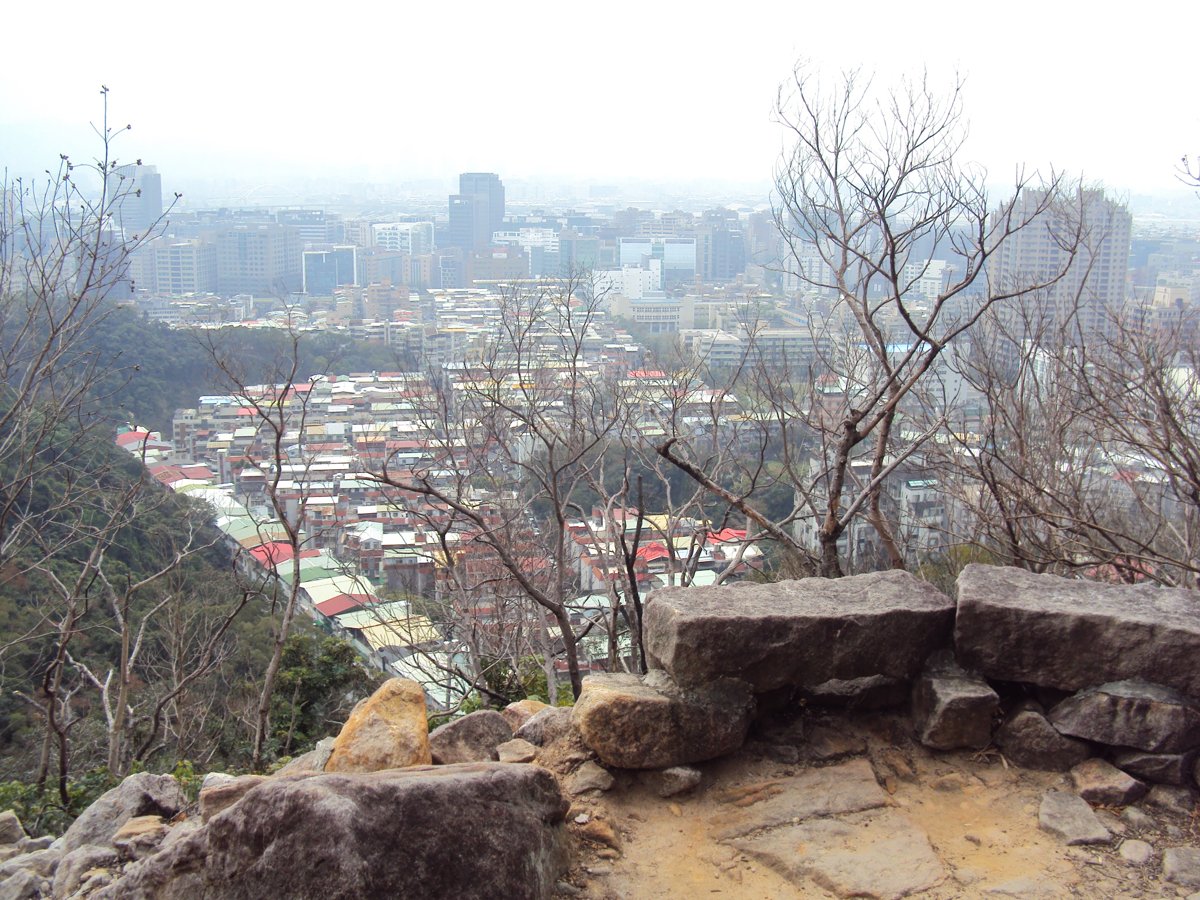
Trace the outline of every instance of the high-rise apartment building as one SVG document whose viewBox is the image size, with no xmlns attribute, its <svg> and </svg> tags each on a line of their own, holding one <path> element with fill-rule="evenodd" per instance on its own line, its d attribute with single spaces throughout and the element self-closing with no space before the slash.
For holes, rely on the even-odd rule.
<svg viewBox="0 0 1200 900">
<path fill-rule="evenodd" d="M 374 224 L 371 227 L 373 245 L 382 249 L 400 251 L 415 255 L 431 253 L 435 247 L 434 238 L 435 234 L 433 222 L 389 222 Z"/>
<path fill-rule="evenodd" d="M 220 292 L 227 295 L 248 294 L 260 297 L 279 297 L 302 289 L 302 243 L 298 232 L 290 226 L 264 224 L 260 225 L 241 225 L 223 230 L 217 235 L 218 277 Z"/>
<path fill-rule="evenodd" d="M 460 178 L 459 193 L 449 197 L 449 216 L 448 245 L 462 248 L 469 257 L 473 253 L 483 252 L 491 245 L 493 233 L 502 229 L 505 210 L 505 187 L 496 173 L 461 173 Z"/>
<path fill-rule="evenodd" d="M 325 297 L 332 296 L 336 288 L 345 286 L 358 284 L 357 271 L 357 247 L 353 245 L 339 245 L 331 247 L 305 250 L 302 255 L 302 290 L 308 295 Z"/>
<path fill-rule="evenodd" d="M 217 248 L 214 244 L 198 240 L 160 242 L 154 247 L 155 283 L 157 293 L 171 296 L 215 292 L 217 288 Z"/>
<path fill-rule="evenodd" d="M 155 166 L 135 165 L 127 165 L 114 168 L 105 178 L 107 198 L 111 206 L 114 227 L 123 231 L 126 240 L 130 240 L 136 235 L 143 238 L 159 221 L 164 213 L 162 195 L 161 178 Z"/>
<path fill-rule="evenodd" d="M 1068 338 L 1104 331 L 1109 316 L 1125 303 L 1131 234 L 1131 215 L 1125 206 L 1106 198 L 1102 190 L 1090 190 L 1048 204 L 1045 190 L 1025 190 L 1017 199 L 1012 221 L 1030 220 L 1029 224 L 1003 241 L 988 263 L 988 283 L 991 293 L 1020 291 L 1041 283 L 1049 285 L 1026 296 L 1023 315 L 1017 312 L 1018 303 L 1006 304 L 1010 326 L 1029 332 L 1035 329 L 1056 331 L 1069 328 Z"/>
</svg>

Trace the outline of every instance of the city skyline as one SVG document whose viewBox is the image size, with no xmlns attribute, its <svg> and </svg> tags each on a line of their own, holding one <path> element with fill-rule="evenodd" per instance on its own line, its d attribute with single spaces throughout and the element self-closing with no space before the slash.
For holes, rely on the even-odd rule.
<svg viewBox="0 0 1200 900">
<path fill-rule="evenodd" d="M 964 104 L 970 130 L 965 156 L 984 165 L 997 187 L 1007 183 L 1016 165 L 1064 169 L 1122 192 L 1187 192 L 1174 173 L 1180 156 L 1195 152 L 1200 120 L 1182 100 L 1190 54 L 1185 33 L 1162 11 L 1117 24 L 1075 20 L 1070 12 L 1018 4 L 997 20 L 962 21 L 961 8 L 935 4 L 915 16 L 870 3 L 853 20 L 773 3 L 750 4 L 723 18 L 617 3 L 567 16 L 561 8 L 535 5 L 520 16 L 484 5 L 468 9 L 466 21 L 452 24 L 430 8 L 405 9 L 401 20 L 375 15 L 377 28 L 361 28 L 360 17 L 284 17 L 272 4 L 247 8 L 218 3 L 205 18 L 178 22 L 159 16 L 121 16 L 79 2 L 60 7 L 24 7 L 12 13 L 13 33 L 32 36 L 11 46 L 11 69 L 35 75 L 0 85 L 0 155 L 12 175 L 39 172 L 65 151 L 80 159 L 94 148 L 87 123 L 99 121 L 99 84 L 108 85 L 114 124 L 135 126 L 115 147 L 122 162 L 145 157 L 171 176 L 171 188 L 186 191 L 197 180 L 319 178 L 366 182 L 427 181 L 450 184 L 460 171 L 496 171 L 511 185 L 538 179 L 602 184 L 622 181 L 721 182 L 767 188 L 786 135 L 770 118 L 777 91 L 799 58 L 833 78 L 844 68 L 862 66 L 884 84 L 927 67 L 933 90 L 942 92 L 958 71 L 966 78 Z M 318 70 L 313 61 L 345 52 L 344 65 Z M 120 49 L 97 62 L 94 45 Z M 392 84 L 401 92 L 395 103 L 384 102 Z"/>
</svg>

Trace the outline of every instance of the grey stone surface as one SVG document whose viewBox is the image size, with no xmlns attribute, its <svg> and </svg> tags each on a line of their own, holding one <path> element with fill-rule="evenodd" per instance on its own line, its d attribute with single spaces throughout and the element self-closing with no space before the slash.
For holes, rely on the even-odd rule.
<svg viewBox="0 0 1200 900">
<path fill-rule="evenodd" d="M 1109 745 L 1131 748 L 1153 753 L 1184 753 L 1200 744 L 1200 705 L 1171 688 L 1142 681 L 1128 680 L 1108 683 L 1079 692 L 1056 705 L 1048 715 L 1050 721 L 1061 733 Z"/>
<path fill-rule="evenodd" d="M 605 792 L 613 788 L 614 780 L 612 774 L 594 762 L 586 761 L 568 778 L 566 789 L 571 796 L 578 796 L 591 791 Z"/>
<path fill-rule="evenodd" d="M 803 897 L 810 881 L 839 897 L 861 897 L 891 900 L 933 888 L 945 878 L 946 871 L 923 830 L 905 814 L 897 810 L 887 809 L 838 819 L 816 819 L 733 840 L 733 846 L 766 864 L 792 882 Z"/>
<path fill-rule="evenodd" d="M 1059 837 L 1069 846 L 1078 845 L 1108 843 L 1112 835 L 1102 824 L 1086 801 L 1074 794 L 1050 790 L 1044 797 L 1039 808 L 1039 826 L 1044 830 Z"/>
<path fill-rule="evenodd" d="M 699 786 L 702 780 L 702 773 L 697 769 L 687 766 L 675 766 L 661 770 L 644 772 L 641 777 L 643 783 L 648 785 L 659 797 L 666 798 L 689 792 Z"/>
<path fill-rule="evenodd" d="M 834 679 L 846 680 L 878 675 L 899 679 L 913 679 L 932 650 L 949 643 L 954 616 L 954 601 L 906 572 L 894 570 L 835 579 L 812 578 L 768 584 L 746 584 L 706 587 L 662 588 L 654 592 L 645 609 L 645 645 L 651 664 L 667 670 L 680 685 L 697 685 L 726 675 L 749 682 L 757 694 L 788 686 L 810 689 Z"/>
<path fill-rule="evenodd" d="M 236 803 L 250 790 L 266 780 L 266 776 L 247 774 L 218 782 L 211 786 L 202 787 L 198 800 L 201 819 L 206 822 L 213 816 L 223 811 Z"/>
<path fill-rule="evenodd" d="M 1091 758 L 1074 766 L 1071 770 L 1072 783 L 1077 794 L 1092 805 L 1123 806 L 1135 802 L 1146 794 L 1148 789 L 1146 784 L 1136 779 L 1100 758 Z"/>
<path fill-rule="evenodd" d="M 1196 758 L 1195 751 L 1178 754 L 1157 754 L 1131 749 L 1121 749 L 1113 753 L 1112 760 L 1117 767 L 1133 776 L 1143 780 L 1161 784 L 1178 785 L 1187 785 L 1190 770 Z"/>
<path fill-rule="evenodd" d="M 719 798 L 729 809 L 714 815 L 709 822 L 718 840 L 726 840 L 815 817 L 839 815 L 883 807 L 889 799 L 877 782 L 869 762 L 861 759 L 823 768 L 804 770 L 798 775 L 755 783 L 726 791 Z"/>
<path fill-rule="evenodd" d="M 121 784 L 102 795 L 83 812 L 63 835 L 63 849 L 67 852 L 85 844 L 106 845 L 118 829 L 131 817 L 146 815 L 160 815 L 169 820 L 188 804 L 180 784 L 171 775 L 155 775 L 148 773 L 139 773 L 127 777 Z"/>
<path fill-rule="evenodd" d="M 1123 841 L 1118 851 L 1121 858 L 1130 865 L 1142 866 L 1151 862 L 1154 854 L 1153 847 L 1147 842 L 1137 839 L 1128 839 Z"/>
<path fill-rule="evenodd" d="M 1163 854 L 1162 871 L 1163 879 L 1168 882 L 1190 888 L 1200 888 L 1200 848 L 1192 847 L 1175 847 L 1166 849 Z"/>
<path fill-rule="evenodd" d="M 22 870 L 12 875 L 4 878 L 0 885 L 0 900 L 31 900 L 43 896 L 43 889 L 44 879 L 33 872 L 28 870 Z"/>
<path fill-rule="evenodd" d="M 912 716 L 918 739 L 926 746 L 941 750 L 966 749 L 985 749 L 991 742 L 993 720 L 999 708 L 999 697 L 983 679 L 971 675 L 955 664 L 951 655 L 939 652 L 930 659 L 914 686 L 912 702 Z"/>
<path fill-rule="evenodd" d="M 1143 805 L 1175 815 L 1189 816 L 1196 810 L 1196 793 L 1186 786 L 1153 785 L 1144 799 Z"/>
<path fill-rule="evenodd" d="M 1139 678 L 1165 684 L 1200 698 L 1200 668 L 1194 661 L 1200 657 L 1200 592 L 1143 585 L 1110 585 L 1030 573 L 1021 569 L 970 564 L 958 578 L 958 608 L 955 623 L 955 647 L 961 664 L 992 679 L 1023 682 L 1073 691 L 1115 680 Z"/>
<path fill-rule="evenodd" d="M 256 787 L 237 803 L 182 840 L 127 869 L 123 877 L 98 894 L 98 898 L 158 897 L 263 898 L 269 897 L 352 898 L 368 897 L 549 898 L 567 863 L 564 820 L 567 806 L 552 775 L 541 767 L 479 763 L 438 766 L 420 766 L 358 774 L 325 774 L 276 777 Z"/>
<path fill-rule="evenodd" d="M 332 737 L 326 737 L 316 743 L 313 749 L 296 757 L 283 766 L 276 774 L 281 775 L 288 775 L 303 772 L 322 772 L 332 753 L 336 738 Z"/>
<path fill-rule="evenodd" d="M 0 812 L 0 844 L 14 844 L 27 837 L 18 817 L 14 811 L 10 809 Z"/>
<path fill-rule="evenodd" d="M 479 710 L 435 728 L 429 735 L 430 747 L 434 764 L 442 764 L 497 760 L 497 747 L 513 738 L 512 728 L 502 714 L 493 710 Z"/>
<path fill-rule="evenodd" d="M 513 733 L 513 737 L 525 740 L 538 747 L 553 743 L 563 737 L 572 727 L 572 709 L 564 707 L 547 707 L 536 712 L 520 727 Z"/>
<path fill-rule="evenodd" d="M 582 692 L 574 707 L 573 720 L 585 743 L 606 766 L 633 769 L 658 769 L 715 758 L 740 748 L 745 738 L 754 704 L 748 683 L 726 678 L 694 689 L 680 688 L 661 672 L 652 672 L 643 677 L 623 674 L 592 675 L 584 679 Z"/>
<path fill-rule="evenodd" d="M 53 896 L 58 900 L 64 900 L 72 895 L 82 884 L 84 873 L 94 868 L 113 868 L 119 864 L 118 853 L 111 847 L 102 847 L 94 845 L 84 845 L 73 850 L 63 857 L 55 873 L 53 884 Z"/>
<path fill-rule="evenodd" d="M 64 854 L 61 849 L 48 849 L 32 851 L 11 858 L 0 865 L 0 878 L 6 878 L 22 870 L 32 871 L 42 877 L 51 877 Z"/>
<path fill-rule="evenodd" d="M 1026 703 L 1013 709 L 996 732 L 994 740 L 1007 760 L 1021 767 L 1054 771 L 1065 771 L 1092 755 L 1092 749 L 1087 742 L 1060 734 L 1034 704 Z"/>
</svg>

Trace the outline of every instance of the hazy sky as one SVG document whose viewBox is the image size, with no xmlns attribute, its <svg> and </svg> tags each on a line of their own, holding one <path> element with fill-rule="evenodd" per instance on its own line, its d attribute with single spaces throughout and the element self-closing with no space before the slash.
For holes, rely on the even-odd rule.
<svg viewBox="0 0 1200 900">
<path fill-rule="evenodd" d="M 805 56 L 827 72 L 863 65 L 883 80 L 927 65 L 937 84 L 957 70 L 965 75 L 970 154 L 1001 181 L 1020 163 L 1061 166 L 1124 191 L 1172 190 L 1179 156 L 1200 153 L 1200 106 L 1196 101 L 1194 17 L 1189 4 L 965 3 L 858 3 L 754 2 L 497 2 L 279 3 L 251 0 L 197 3 L 43 2 L 12 3 L 5 13 L 5 64 L 0 86 L 0 162 L 17 173 L 46 168 L 64 150 L 80 156 L 92 150 L 87 126 L 100 115 L 99 84 L 108 84 L 115 123 L 135 126 L 117 145 L 118 156 L 158 164 L 168 189 L 185 189 L 188 178 L 319 176 L 368 181 L 445 178 L 465 170 L 499 171 L 506 178 L 718 180 L 766 184 L 780 151 L 782 134 L 770 118 L 776 91 L 796 60 Z"/>
</svg>

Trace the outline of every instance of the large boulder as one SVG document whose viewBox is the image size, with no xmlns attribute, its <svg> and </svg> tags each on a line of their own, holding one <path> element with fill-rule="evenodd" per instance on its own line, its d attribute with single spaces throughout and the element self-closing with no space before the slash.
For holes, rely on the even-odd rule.
<svg viewBox="0 0 1200 900">
<path fill-rule="evenodd" d="M 15 844 L 27 836 L 20 822 L 19 818 L 13 810 L 9 809 L 0 813 L 0 844 Z"/>
<path fill-rule="evenodd" d="M 1200 698 L 1200 592 L 1143 585 L 1109 585 L 1038 574 L 1015 568 L 968 564 L 958 578 L 958 610 L 955 625 L 955 649 L 961 663 L 991 679 L 1022 682 L 1072 691 L 1111 681 L 1140 678 L 1165 684 Z"/>
<path fill-rule="evenodd" d="M 513 738 L 513 731 L 505 717 L 499 712 L 492 710 L 479 710 L 440 726 L 429 734 L 429 741 L 433 762 L 437 764 L 445 764 L 493 760 L 497 759 L 497 747 Z"/>
<path fill-rule="evenodd" d="M 991 743 L 993 721 L 999 708 L 999 697 L 983 679 L 968 673 L 955 663 L 952 654 L 942 651 L 932 656 L 913 690 L 912 715 L 918 738 L 926 746 L 940 750 L 967 749 L 983 750 Z"/>
<path fill-rule="evenodd" d="M 1176 691 L 1158 684 L 1132 680 L 1111 683 L 1077 693 L 1056 705 L 1049 713 L 1049 719 L 1056 729 L 1064 734 L 1109 745 L 1136 749 L 1152 753 L 1183 753 L 1200 745 L 1200 705 Z"/>
<path fill-rule="evenodd" d="M 573 719 L 585 743 L 608 766 L 632 769 L 660 769 L 718 757 L 737 750 L 745 739 L 754 705 L 749 685 L 734 679 L 722 679 L 698 688 L 682 689 L 661 671 L 653 671 L 644 677 L 626 674 L 591 675 L 584 680 L 582 692 L 574 707 Z"/>
<path fill-rule="evenodd" d="M 360 702 L 354 709 L 338 736 L 325 767 L 326 772 L 367 772 L 431 763 L 425 695 L 420 685 L 410 680 L 394 678 L 384 683 L 374 694 Z"/>
<path fill-rule="evenodd" d="M 1071 769 L 1071 779 L 1076 792 L 1079 796 L 1090 804 L 1110 806 L 1123 806 L 1135 802 L 1146 794 L 1148 789 L 1146 785 L 1101 758 L 1091 758 L 1080 763 Z"/>
<path fill-rule="evenodd" d="M 138 816 L 157 815 L 170 820 L 188 804 L 179 782 L 173 776 L 139 773 L 126 777 L 121 784 L 102 795 L 81 814 L 63 835 L 62 851 L 66 853 L 88 844 L 106 846 L 121 826 L 130 819 Z"/>
<path fill-rule="evenodd" d="M 217 897 L 226 898 L 301 897 L 329 899 L 373 897 L 548 898 L 567 862 L 564 822 L 567 806 L 552 775 L 540 767 L 479 763 L 386 770 L 362 774 L 326 774 L 276 777 L 252 789 L 242 800 L 181 841 L 135 865 L 96 897 Z"/>
<path fill-rule="evenodd" d="M 904 571 L 887 571 L 834 579 L 813 578 L 765 584 L 658 589 L 646 605 L 645 648 L 652 665 L 666 670 L 682 686 L 699 685 L 725 675 L 751 683 L 756 694 L 784 687 L 814 688 L 832 679 L 855 679 L 878 675 L 911 680 L 932 651 L 949 643 L 954 619 L 954 602 L 931 586 Z"/>
<path fill-rule="evenodd" d="M 1116 767 L 1137 778 L 1156 783 L 1172 785 L 1186 785 L 1188 781 L 1188 774 L 1197 756 L 1195 751 L 1176 754 L 1154 754 L 1132 749 L 1123 749 L 1113 753 L 1112 762 Z"/>
</svg>

